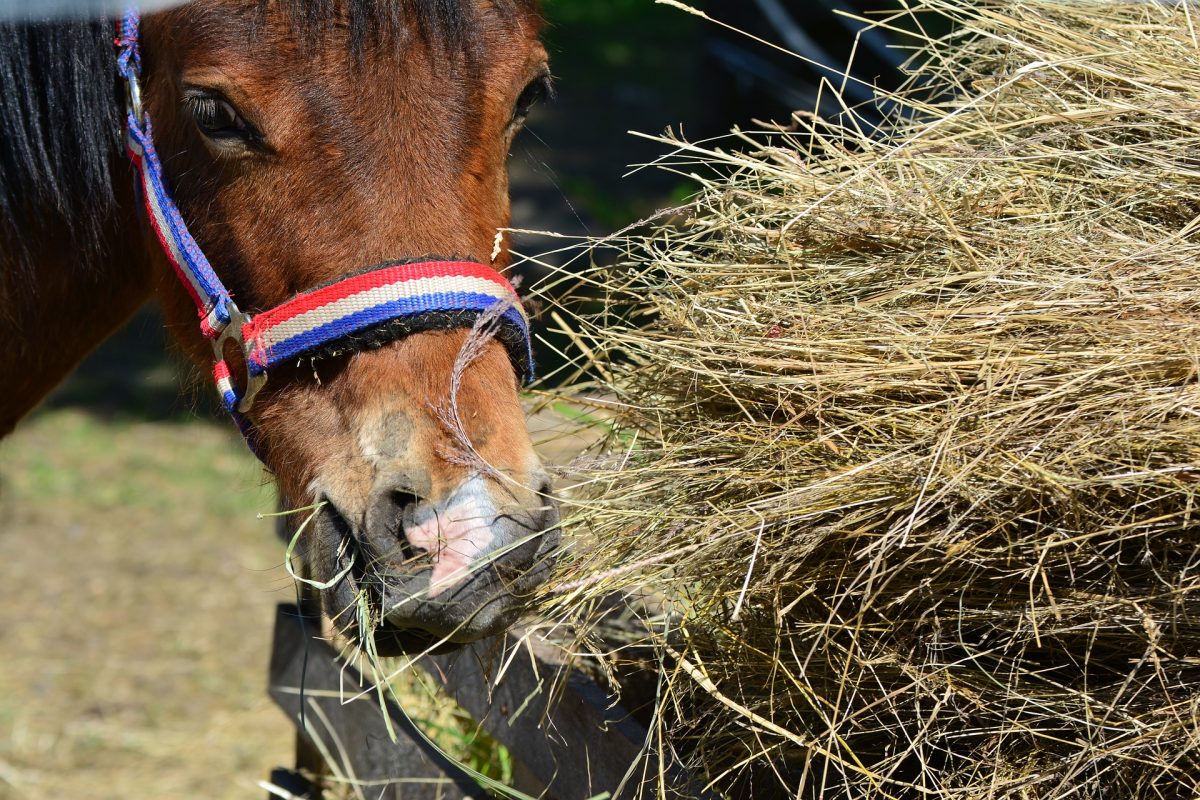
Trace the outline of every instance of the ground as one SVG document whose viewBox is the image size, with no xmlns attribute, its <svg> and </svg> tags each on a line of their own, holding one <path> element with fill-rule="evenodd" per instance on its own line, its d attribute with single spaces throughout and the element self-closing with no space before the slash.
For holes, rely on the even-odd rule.
<svg viewBox="0 0 1200 800">
<path fill-rule="evenodd" d="M 0 798 L 223 798 L 265 796 L 253 783 L 290 757 L 290 724 L 269 702 L 265 690 L 269 635 L 275 605 L 293 597 L 291 583 L 282 569 L 283 547 L 274 537 L 271 521 L 255 517 L 274 503 L 253 460 L 225 427 L 209 422 L 105 421 L 83 410 L 65 408 L 38 413 L 0 447 L 0 582 L 5 596 L 0 617 Z"/>
</svg>

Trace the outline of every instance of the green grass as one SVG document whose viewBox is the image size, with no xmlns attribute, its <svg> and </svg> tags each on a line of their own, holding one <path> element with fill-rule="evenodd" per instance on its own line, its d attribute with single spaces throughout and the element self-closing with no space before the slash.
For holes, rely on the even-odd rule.
<svg viewBox="0 0 1200 800">
<path fill-rule="evenodd" d="M 266 485 L 257 464 L 234 432 L 198 421 L 182 424 L 125 420 L 103 421 L 82 410 L 67 409 L 45 412 L 24 423 L 11 442 L 0 443 L 0 457 L 5 465 L 0 492 L 30 503 L 67 503 L 95 511 L 137 506 L 155 514 L 168 515 L 177 509 L 183 493 L 205 497 L 206 517 L 223 520 L 241 515 L 250 518 L 273 503 L 273 490 Z"/>
</svg>

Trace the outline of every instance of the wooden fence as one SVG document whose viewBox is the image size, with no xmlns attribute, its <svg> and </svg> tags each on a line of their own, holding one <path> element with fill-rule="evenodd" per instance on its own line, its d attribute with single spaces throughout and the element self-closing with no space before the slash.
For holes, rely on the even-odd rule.
<svg viewBox="0 0 1200 800">
<path fill-rule="evenodd" d="M 418 662 L 491 736 L 506 746 L 513 759 L 513 787 L 527 795 L 557 800 L 708 797 L 681 767 L 662 764 L 659 754 L 651 752 L 648 732 L 599 685 L 565 665 L 555 663 L 530 642 L 483 640 L 447 656 L 422 657 Z M 362 689 L 358 671 L 338 660 L 336 652 L 320 637 L 318 622 L 291 605 L 281 605 L 277 613 L 269 683 L 269 694 L 297 725 L 297 769 L 278 769 L 271 775 L 272 797 L 318 799 L 322 788 L 309 784 L 301 773 L 332 774 L 353 781 L 369 800 L 409 800 L 479 798 L 490 796 L 470 775 L 427 743 L 400 709 L 390 704 L 386 709 L 398 741 L 393 743 L 376 692 Z M 513 647 L 526 649 L 507 662 L 501 678 L 495 681 L 497 653 L 511 653 Z"/>
</svg>

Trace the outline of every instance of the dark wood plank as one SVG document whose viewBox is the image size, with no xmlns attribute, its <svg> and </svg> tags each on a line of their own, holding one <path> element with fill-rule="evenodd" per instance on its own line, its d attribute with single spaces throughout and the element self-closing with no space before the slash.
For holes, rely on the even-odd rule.
<svg viewBox="0 0 1200 800">
<path fill-rule="evenodd" d="M 659 794 L 658 755 L 644 753 L 648 734 L 609 694 L 584 674 L 523 651 L 508 661 L 502 679 L 493 685 L 503 655 L 499 639 L 473 644 L 456 653 L 423 659 L 419 662 L 492 736 L 505 745 L 524 769 L 514 771 L 521 791 L 535 795 L 545 789 L 546 796 L 566 800 L 582 800 L 607 793 L 617 800 L 666 797 L 693 800 L 710 798 L 680 766 L 670 764 L 661 777 L 665 794 Z M 504 648 L 526 648 L 510 635 L 504 643 Z"/>
<path fill-rule="evenodd" d="M 394 704 L 388 703 L 388 713 L 399 742 L 391 742 L 376 694 L 371 693 L 350 702 L 343 701 L 359 687 L 359 672 L 339 662 L 333 649 L 319 638 L 319 631 L 304 621 L 295 605 L 281 605 L 277 612 L 268 691 L 275 702 L 285 711 L 311 746 L 317 749 L 310 733 L 315 731 L 336 763 L 330 765 L 334 775 L 353 776 L 364 784 L 363 794 L 375 800 L 458 800 L 488 796 L 463 770 L 423 741 L 414 727 Z M 302 708 L 307 731 L 300 726 Z"/>
</svg>

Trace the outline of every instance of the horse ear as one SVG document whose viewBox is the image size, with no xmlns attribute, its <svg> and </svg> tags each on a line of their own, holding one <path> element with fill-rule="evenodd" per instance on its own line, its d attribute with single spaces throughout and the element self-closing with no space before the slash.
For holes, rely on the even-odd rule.
<svg viewBox="0 0 1200 800">
<path fill-rule="evenodd" d="M 48 19 L 85 18 L 103 19 L 117 17 L 129 3 L 119 0 L 0 0 L 0 21 L 8 20 L 43 21 Z M 181 4 L 187 0 L 140 0 L 137 5 L 142 14 Z"/>
</svg>

